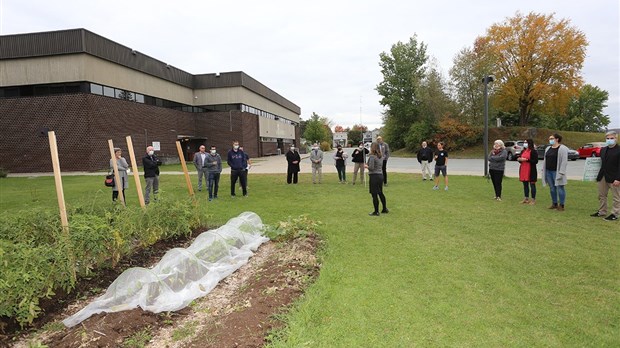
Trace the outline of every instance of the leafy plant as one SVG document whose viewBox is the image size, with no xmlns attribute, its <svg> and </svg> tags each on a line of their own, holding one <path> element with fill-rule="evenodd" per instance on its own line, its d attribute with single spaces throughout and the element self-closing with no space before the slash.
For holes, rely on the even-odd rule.
<svg viewBox="0 0 620 348">
<path fill-rule="evenodd" d="M 295 219 L 290 217 L 285 221 L 281 221 L 272 227 L 267 227 L 265 234 L 268 237 L 273 240 L 280 241 L 292 240 L 297 238 L 304 237 L 309 235 L 316 234 L 318 227 L 323 223 L 311 219 L 306 215 L 301 215 Z"/>
</svg>

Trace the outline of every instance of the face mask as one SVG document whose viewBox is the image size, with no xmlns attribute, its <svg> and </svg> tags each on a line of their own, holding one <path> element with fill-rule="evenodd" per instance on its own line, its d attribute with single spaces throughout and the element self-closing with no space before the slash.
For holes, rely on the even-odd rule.
<svg viewBox="0 0 620 348">
<path fill-rule="evenodd" d="M 606 144 L 609 146 L 614 146 L 616 144 L 616 140 L 614 139 L 606 139 Z"/>
<path fill-rule="evenodd" d="M 317 147 L 313 147 L 313 150 L 317 150 L 318 148 Z"/>
<path fill-rule="evenodd" d="M 360 150 L 364 147 L 360 145 L 358 148 L 359 148 Z"/>
<path fill-rule="evenodd" d="M 525 143 L 524 142 L 523 147 L 527 149 L 529 145 L 527 144 L 529 143 Z"/>
<path fill-rule="evenodd" d="M 154 153 L 154 151 L 149 151 L 148 153 L 151 157 Z"/>
<path fill-rule="evenodd" d="M 289 149 L 294 152 L 296 150 L 294 149 L 296 148 L 292 147 Z"/>
<path fill-rule="evenodd" d="M 215 154 L 216 152 L 216 150 L 212 150 L 214 149 L 210 150 L 211 155 L 212 154 Z"/>
<path fill-rule="evenodd" d="M 555 140 L 551 139 L 550 138 L 549 143 L 550 145 L 554 145 L 555 144 Z"/>
<path fill-rule="evenodd" d="M 239 146 L 237 145 L 235 145 L 233 146 L 235 150 L 238 150 L 239 148 Z"/>
</svg>

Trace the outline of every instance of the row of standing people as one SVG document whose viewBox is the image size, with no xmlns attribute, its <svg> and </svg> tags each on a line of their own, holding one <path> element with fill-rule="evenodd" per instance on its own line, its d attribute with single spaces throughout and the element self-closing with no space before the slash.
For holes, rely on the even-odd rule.
<svg viewBox="0 0 620 348">
<path fill-rule="evenodd" d="M 142 159 L 145 181 L 146 182 L 144 198 L 146 204 L 150 204 L 151 190 L 155 198 L 159 190 L 159 176 L 160 172 L 159 167 L 162 163 L 155 154 L 153 146 L 148 146 L 146 149 L 146 153 Z M 128 176 L 131 172 L 129 165 L 125 158 L 122 155 L 122 149 L 118 148 L 114 148 L 115 159 L 121 184 L 119 186 L 115 179 L 112 189 L 112 200 L 117 201 L 119 194 L 119 187 L 125 201 L 127 198 L 124 191 L 129 187 Z M 111 172 L 113 168 L 113 164 L 112 159 L 110 159 L 109 167 Z"/>
<path fill-rule="evenodd" d="M 220 177 L 222 170 L 222 159 L 215 146 L 211 146 L 208 154 L 206 151 L 206 147 L 202 144 L 199 148 L 199 152 L 195 153 L 193 161 L 198 174 L 198 191 L 202 191 L 203 177 L 207 182 L 208 196 L 208 200 L 211 201 L 218 198 L 219 184 Z M 227 152 L 227 163 L 231 171 L 231 180 L 230 193 L 232 197 L 236 197 L 236 187 L 237 181 L 239 181 L 243 196 L 248 196 L 248 188 L 247 184 L 248 172 L 251 166 L 251 159 L 236 139 L 232 144 L 232 148 Z"/>
<path fill-rule="evenodd" d="M 602 217 L 608 214 L 608 195 L 611 190 L 613 203 L 611 213 L 604 219 L 608 221 L 616 221 L 620 215 L 620 149 L 617 145 L 617 133 L 609 130 L 606 134 L 606 142 L 607 146 L 601 149 L 601 167 L 596 177 L 599 202 L 599 208 L 591 217 Z M 568 148 L 562 144 L 562 136 L 556 133 L 549 137 L 549 145 L 545 150 L 543 158 L 542 173 L 543 186 L 549 185 L 552 204 L 548 208 L 559 211 L 565 211 L 567 176 Z M 536 201 L 538 174 L 537 170 L 538 156 L 533 139 L 527 139 L 524 143 L 524 150 L 518 159 L 520 164 L 519 171 L 519 179 L 523 185 L 524 198 L 521 203 L 534 205 Z M 507 156 L 504 144 L 501 140 L 496 140 L 492 150 L 489 155 L 489 174 L 492 181 L 495 193 L 495 200 L 501 201 L 502 189 L 502 184 Z"/>
</svg>

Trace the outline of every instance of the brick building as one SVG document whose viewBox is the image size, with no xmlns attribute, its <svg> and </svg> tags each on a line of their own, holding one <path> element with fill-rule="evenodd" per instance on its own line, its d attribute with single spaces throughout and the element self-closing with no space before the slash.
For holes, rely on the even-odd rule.
<svg viewBox="0 0 620 348">
<path fill-rule="evenodd" d="M 109 158 L 108 139 L 112 139 L 115 145 L 126 150 L 125 136 L 131 135 L 137 157 L 141 156 L 146 146 L 155 143 L 161 147 L 158 153 L 161 158 L 178 162 L 177 141 L 181 142 L 186 160 L 190 160 L 201 144 L 217 146 L 220 153 L 226 153 L 233 140 L 239 140 L 251 157 L 276 154 L 278 148 L 287 148 L 290 143 L 299 144 L 299 107 L 243 72 L 233 72 L 193 75 L 83 29 L 0 36 L 0 152 L 0 166 L 11 172 L 47 172 L 52 170 L 47 130 L 54 130 L 57 138 L 62 171 L 95 170 L 107 168 Z"/>
</svg>

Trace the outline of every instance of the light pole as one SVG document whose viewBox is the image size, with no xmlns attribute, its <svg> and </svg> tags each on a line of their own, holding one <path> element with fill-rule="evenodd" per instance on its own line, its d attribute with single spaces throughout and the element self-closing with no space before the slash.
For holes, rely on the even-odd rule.
<svg viewBox="0 0 620 348">
<path fill-rule="evenodd" d="M 483 140 L 484 152 L 484 176 L 488 178 L 488 83 L 494 81 L 494 76 L 490 75 L 483 78 L 482 81 L 484 84 L 484 136 Z"/>
</svg>

